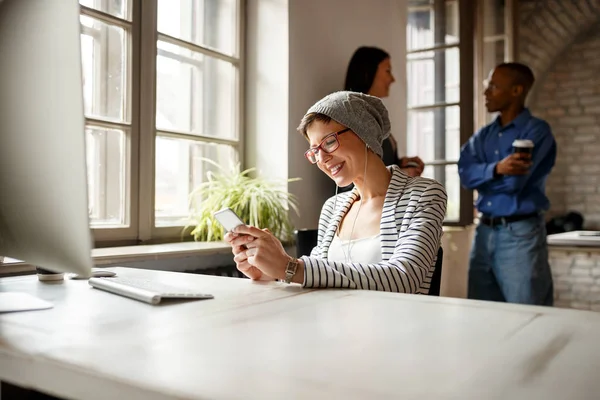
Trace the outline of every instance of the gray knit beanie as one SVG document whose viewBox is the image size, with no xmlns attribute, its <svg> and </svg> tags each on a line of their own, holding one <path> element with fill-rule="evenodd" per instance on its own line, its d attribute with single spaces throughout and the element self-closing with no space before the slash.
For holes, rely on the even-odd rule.
<svg viewBox="0 0 600 400">
<path fill-rule="evenodd" d="M 305 114 L 316 113 L 324 114 L 337 122 L 351 129 L 363 141 L 381 158 L 383 154 L 382 143 L 390 134 L 390 122 L 387 109 L 379 98 L 358 92 L 344 91 L 338 91 L 327 96 L 317 102 Z"/>
</svg>

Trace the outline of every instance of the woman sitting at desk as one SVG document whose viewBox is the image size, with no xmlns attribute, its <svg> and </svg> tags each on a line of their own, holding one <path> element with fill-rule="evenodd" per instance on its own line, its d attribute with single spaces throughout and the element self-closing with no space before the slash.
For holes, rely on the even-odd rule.
<svg viewBox="0 0 600 400">
<path fill-rule="evenodd" d="M 382 141 L 390 135 L 390 125 L 387 110 L 379 98 L 365 94 L 345 91 L 328 95 L 311 107 L 303 118 L 298 129 L 311 144 L 305 155 L 309 162 L 315 164 L 339 186 L 355 185 L 352 191 L 339 194 L 327 200 L 320 215 L 318 243 L 310 255 L 295 259 L 287 254 L 279 240 L 268 231 L 249 226 L 240 226 L 224 237 L 231 244 L 237 268 L 251 279 L 278 279 L 301 284 L 305 287 L 349 288 L 427 294 L 442 234 L 442 224 L 446 211 L 447 194 L 441 184 L 431 179 L 406 176 L 396 164 L 386 168 L 382 160 Z"/>
</svg>

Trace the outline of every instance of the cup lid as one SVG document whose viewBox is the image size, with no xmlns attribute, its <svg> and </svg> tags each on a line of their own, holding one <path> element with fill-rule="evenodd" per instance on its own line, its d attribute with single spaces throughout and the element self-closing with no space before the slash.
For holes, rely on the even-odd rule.
<svg viewBox="0 0 600 400">
<path fill-rule="evenodd" d="M 513 141 L 512 145 L 513 147 L 526 148 L 532 148 L 535 146 L 534 145 L 533 141 L 529 140 L 517 139 Z"/>
</svg>

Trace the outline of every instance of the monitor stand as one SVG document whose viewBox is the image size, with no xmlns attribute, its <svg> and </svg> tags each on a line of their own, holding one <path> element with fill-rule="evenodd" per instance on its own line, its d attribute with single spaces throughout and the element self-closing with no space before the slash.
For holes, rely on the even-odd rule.
<svg viewBox="0 0 600 400">
<path fill-rule="evenodd" d="M 34 296 L 30 294 L 22 292 L 2 292 L 2 284 L 0 281 L 0 313 L 37 310 L 53 308 L 53 304 L 40 298 Z M 4 264 L 5 256 L 0 256 L 0 270 Z"/>
</svg>

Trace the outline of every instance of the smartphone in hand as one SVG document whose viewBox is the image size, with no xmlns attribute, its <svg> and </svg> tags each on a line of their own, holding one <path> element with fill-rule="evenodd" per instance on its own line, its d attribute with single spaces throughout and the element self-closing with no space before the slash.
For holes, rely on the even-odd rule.
<svg viewBox="0 0 600 400">
<path fill-rule="evenodd" d="M 241 219 L 233 210 L 227 207 L 214 213 L 213 215 L 218 222 L 224 227 L 226 231 L 230 232 L 231 231 L 238 226 L 245 225 Z"/>
</svg>

